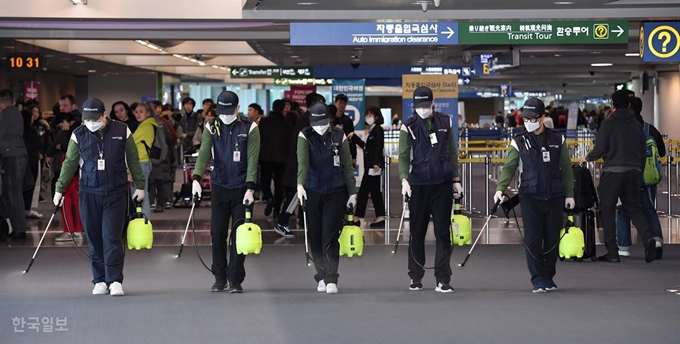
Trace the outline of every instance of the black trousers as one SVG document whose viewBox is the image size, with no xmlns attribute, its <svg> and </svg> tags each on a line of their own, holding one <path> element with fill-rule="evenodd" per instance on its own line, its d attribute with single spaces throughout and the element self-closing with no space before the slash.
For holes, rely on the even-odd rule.
<svg viewBox="0 0 680 344">
<path fill-rule="evenodd" d="M 211 268 L 215 276 L 219 278 L 224 278 L 233 283 L 242 283 L 246 275 L 244 266 L 245 256 L 237 254 L 236 249 L 236 229 L 239 225 L 244 223 L 245 215 L 245 207 L 242 202 L 247 188 L 231 189 L 224 188 L 212 183 L 211 190 L 211 233 L 212 253 L 213 263 Z M 227 238 L 229 234 L 229 222 L 231 218 L 232 226 L 231 245 L 229 255 L 230 264 L 228 264 L 227 255 Z"/>
<path fill-rule="evenodd" d="M 28 156 L 26 154 L 19 156 L 2 158 L 1 162 L 4 172 L 2 182 L 2 199 L 8 211 L 10 222 L 12 226 L 13 232 L 22 233 L 26 232 L 26 222 L 24 210 L 24 204 L 23 183 L 27 167 Z"/>
<path fill-rule="evenodd" d="M 283 198 L 284 190 L 282 184 L 283 175 L 285 171 L 286 164 L 273 162 L 261 162 L 261 189 L 265 200 L 274 199 L 274 214 L 279 214 Z M 272 196 L 271 185 L 272 178 L 274 181 L 274 194 Z"/>
<path fill-rule="evenodd" d="M 342 228 L 342 221 L 344 214 L 345 205 L 348 197 L 345 191 L 338 192 L 330 194 L 321 194 L 310 190 L 306 190 L 308 198 L 307 207 L 307 223 L 309 247 L 314 261 L 317 273 L 314 278 L 317 282 L 324 280 L 326 284 L 331 283 L 337 283 L 338 279 L 339 251 L 339 235 Z"/>
<path fill-rule="evenodd" d="M 621 200 L 623 208 L 631 221 L 644 241 L 651 237 L 648 223 L 642 212 L 640 197 L 640 186 L 641 172 L 636 170 L 620 173 L 604 172 L 601 176 L 599 187 L 601 214 L 603 223 L 604 237 L 604 243 L 607 250 L 607 255 L 611 257 L 618 257 L 618 250 L 616 224 L 616 206 L 619 198 Z"/>
<path fill-rule="evenodd" d="M 410 215 L 410 232 L 408 261 L 409 275 L 412 280 L 422 280 L 425 272 L 422 266 L 425 266 L 425 238 L 431 215 L 433 219 L 434 229 L 436 239 L 435 268 L 435 277 L 437 282 L 449 284 L 452 273 L 450 259 L 452 247 L 450 236 L 450 219 L 453 202 L 453 181 L 449 181 L 436 185 L 413 185 L 411 198 L 409 203 Z"/>
<path fill-rule="evenodd" d="M 279 213 L 278 224 L 284 226 L 289 226 L 291 214 L 287 213 L 286 211 L 290 204 L 295 198 L 296 192 L 297 192 L 296 188 L 288 187 L 284 187 L 285 195 L 284 200 L 280 214 Z"/>
<path fill-rule="evenodd" d="M 358 217 L 363 218 L 365 215 L 369 194 L 371 198 L 375 209 L 376 217 L 385 216 L 385 207 L 382 190 L 381 189 L 381 176 L 369 176 L 367 171 L 363 177 L 357 198 L 357 202 L 355 214 Z"/>
<path fill-rule="evenodd" d="M 531 280 L 533 284 L 541 283 L 553 278 L 556 273 L 556 263 L 559 252 L 559 247 L 555 246 L 559 243 L 560 237 L 560 232 L 564 223 L 564 197 L 558 197 L 548 200 L 534 199 L 526 197 L 520 197 L 521 210 L 524 227 L 525 240 L 527 248 L 526 252 L 526 256 L 528 268 L 531 275 Z M 544 253 L 549 250 L 551 252 Z"/>
<path fill-rule="evenodd" d="M 89 248 L 89 254 L 92 259 L 91 266 L 93 274 L 93 284 L 104 282 L 108 285 L 114 282 L 123 282 L 123 269 L 124 249 L 123 234 L 126 221 L 129 194 L 127 188 L 121 192 L 110 193 L 106 195 L 97 195 L 80 191 L 79 196 L 79 203 L 81 218 Z M 72 229 L 75 224 L 69 224 Z"/>
</svg>

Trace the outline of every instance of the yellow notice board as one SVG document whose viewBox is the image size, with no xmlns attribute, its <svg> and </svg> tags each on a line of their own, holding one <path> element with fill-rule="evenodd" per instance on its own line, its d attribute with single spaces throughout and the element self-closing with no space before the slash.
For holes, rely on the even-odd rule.
<svg viewBox="0 0 680 344">
<path fill-rule="evenodd" d="M 415 89 L 422 86 L 428 87 L 433 90 L 434 99 L 445 99 L 458 98 L 458 76 L 454 74 L 455 75 L 407 75 L 402 75 L 402 97 L 405 99 L 413 97 L 413 93 Z"/>
</svg>

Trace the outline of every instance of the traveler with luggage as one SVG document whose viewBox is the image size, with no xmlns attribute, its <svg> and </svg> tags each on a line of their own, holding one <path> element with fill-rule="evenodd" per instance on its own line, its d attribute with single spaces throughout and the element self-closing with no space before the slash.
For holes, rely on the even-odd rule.
<svg viewBox="0 0 680 344">
<path fill-rule="evenodd" d="M 215 111 L 218 117 L 211 120 L 204 127 L 202 143 L 194 170 L 192 194 L 200 199 L 202 192 L 202 175 L 211 157 L 214 165 L 211 176 L 211 235 L 213 263 L 211 269 L 215 277 L 215 282 L 211 288 L 213 292 L 223 291 L 228 286 L 228 293 L 242 293 L 243 289 L 241 285 L 246 275 L 244 265 L 245 255 L 237 254 L 235 229 L 245 220 L 246 205 L 251 206 L 254 201 L 254 192 L 260 146 L 260 135 L 257 125 L 239 115 L 239 97 L 232 91 L 223 91 L 218 97 Z M 232 223 L 231 248 L 228 254 L 226 244 L 229 231 L 229 222 L 231 218 Z M 229 254 L 229 265 L 227 255 Z"/>
<path fill-rule="evenodd" d="M 640 196 L 642 211 L 649 224 L 651 234 L 656 241 L 656 259 L 661 259 L 663 255 L 663 237 L 660 222 L 654 202 L 656 198 L 657 184 L 661 176 L 660 166 L 653 161 L 651 166 L 645 165 L 645 172 L 649 168 L 657 170 L 652 172 L 659 178 L 647 183 L 643 180 L 641 185 Z M 643 103 L 640 98 L 635 97 L 630 99 L 631 108 L 634 110 L 637 120 L 643 125 L 649 146 L 651 144 L 657 152 L 656 156 L 651 156 L 647 159 L 657 159 L 666 155 L 665 143 L 662 136 L 658 130 L 651 124 L 644 122 L 641 114 Z M 629 250 L 632 245 L 630 220 L 627 215 L 625 209 L 621 208 L 617 210 L 617 236 L 620 256 L 630 256 Z"/>
<path fill-rule="evenodd" d="M 560 231 L 563 226 L 563 208 L 573 209 L 575 205 L 573 175 L 568 148 L 561 134 L 544 126 L 545 107 L 541 99 L 531 98 L 525 102 L 522 113 L 526 132 L 515 136 L 510 144 L 507 158 L 497 185 L 497 190 L 493 198 L 494 202 L 502 201 L 504 192 L 512 180 L 516 171 L 521 163 L 519 193 L 525 237 L 526 257 L 534 293 L 558 290 L 554 278 L 556 271 L 556 263 L 559 251 Z"/>
<path fill-rule="evenodd" d="M 422 279 L 425 273 L 425 238 L 430 219 L 432 215 L 436 240 L 436 249 L 434 265 L 434 273 L 436 281 L 436 292 L 451 293 L 455 290 L 449 285 L 452 273 L 450 262 L 452 246 L 450 232 L 450 217 L 453 206 L 453 198 L 462 197 L 462 187 L 460 181 L 456 139 L 451 117 L 433 110 L 434 106 L 434 98 L 432 90 L 427 87 L 418 87 L 413 94 L 413 115 L 404 122 L 400 129 L 399 144 L 399 175 L 402 182 L 402 195 L 410 199 L 409 203 L 411 231 L 409 242 L 408 266 L 410 281 L 409 289 L 414 291 L 423 290 Z"/>
<path fill-rule="evenodd" d="M 619 198 L 628 216 L 632 221 L 642 238 L 645 249 L 645 261 L 649 263 L 656 259 L 656 241 L 651 235 L 647 221 L 642 213 L 640 202 L 640 183 L 646 160 L 646 153 L 645 134 L 642 125 L 636 120 L 635 113 L 629 106 L 630 98 L 626 90 L 619 90 L 612 95 L 612 107 L 614 111 L 610 117 L 602 122 L 595 143 L 594 149 L 585 157 L 578 159 L 582 163 L 604 158 L 601 178 L 599 183 L 602 219 L 604 230 L 604 243 L 608 253 L 598 258 L 599 261 L 610 262 L 620 262 L 616 234 L 616 207 Z"/>
<path fill-rule="evenodd" d="M 307 216 L 306 221 L 307 237 L 316 270 L 315 280 L 318 284 L 317 291 L 335 295 L 338 291 L 339 237 L 345 210 L 356 205 L 356 184 L 349 146 L 349 142 L 342 129 L 330 126 L 331 113 L 325 104 L 317 103 L 309 109 L 309 119 L 311 126 L 303 129 L 299 134 L 297 146 L 298 173 L 297 178 L 297 195 L 301 203 L 305 205 Z"/>
</svg>

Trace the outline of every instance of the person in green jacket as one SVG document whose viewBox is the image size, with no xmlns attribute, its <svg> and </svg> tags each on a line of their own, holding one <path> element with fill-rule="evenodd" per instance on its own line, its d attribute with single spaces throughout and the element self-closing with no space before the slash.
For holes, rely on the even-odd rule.
<svg viewBox="0 0 680 344">
<path fill-rule="evenodd" d="M 527 132 L 515 136 L 510 144 L 507 158 L 497 185 L 497 190 L 493 198 L 494 203 L 503 202 L 504 192 L 512 180 L 518 167 L 520 172 L 519 194 L 525 235 L 526 257 L 534 293 L 541 293 L 558 290 L 553 279 L 556 273 L 556 263 L 558 255 L 561 229 L 564 223 L 563 208 L 574 209 L 574 178 L 568 148 L 564 137 L 559 133 L 544 126 L 545 106 L 541 99 L 531 98 L 525 102 L 521 115 Z"/>
<path fill-rule="evenodd" d="M 134 141 L 136 145 L 138 152 L 140 164 L 144 175 L 145 185 L 135 185 L 135 188 L 141 189 L 148 193 L 149 185 L 149 177 L 151 172 L 152 166 L 149 155 L 149 150 L 153 145 L 156 133 L 156 129 L 160 125 L 153 115 L 154 111 L 148 103 L 140 103 L 134 110 L 135 117 L 139 123 L 137 130 L 133 134 Z M 150 202 L 147 196 L 143 201 L 142 206 L 143 212 L 149 219 L 151 214 L 150 206 Z"/>
<path fill-rule="evenodd" d="M 113 296 L 125 295 L 122 288 L 123 276 L 122 272 L 124 256 L 123 237 L 126 214 L 128 207 L 128 180 L 126 171 L 128 167 L 136 185 L 144 185 L 145 181 L 134 140 L 128 127 L 122 122 L 111 120 L 104 115 L 105 109 L 104 104 L 98 98 L 90 98 L 83 104 L 82 111 L 83 125 L 75 129 L 69 141 L 65 160 L 55 188 L 54 205 L 58 207 L 63 204 L 63 193 L 76 172 L 80 170 L 79 189 L 79 205 L 82 222 L 88 242 L 94 286 L 92 295 L 102 295 L 109 293 Z M 145 190 L 138 189 L 133 192 L 133 200 L 142 201 L 145 197 Z"/>
<path fill-rule="evenodd" d="M 212 156 L 213 168 L 211 175 L 211 231 L 213 264 L 211 269 L 216 279 L 210 291 L 217 292 L 223 291 L 228 284 L 228 293 L 243 293 L 242 285 L 246 274 L 244 266 L 245 256 L 237 253 L 235 229 L 244 222 L 246 206 L 252 205 L 260 150 L 260 135 L 257 125 L 238 115 L 239 99 L 235 92 L 225 91 L 218 96 L 216 107 L 217 118 L 210 120 L 204 128 L 202 142 L 194 171 L 200 171 L 201 174 L 195 174 L 191 193 L 200 200 L 202 192 L 202 173 Z M 226 243 L 229 232 L 229 223 L 232 219 L 231 252 L 227 253 Z M 231 255 L 228 265 L 227 254 Z"/>
</svg>

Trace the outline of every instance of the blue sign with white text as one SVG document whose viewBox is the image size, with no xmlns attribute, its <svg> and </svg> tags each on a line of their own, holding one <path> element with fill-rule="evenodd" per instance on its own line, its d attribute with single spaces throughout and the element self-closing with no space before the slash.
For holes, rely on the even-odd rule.
<svg viewBox="0 0 680 344">
<path fill-rule="evenodd" d="M 406 23 L 368 22 L 358 23 L 290 23 L 290 46 L 365 46 L 370 45 L 379 46 L 402 45 L 458 45 L 458 22 L 410 22 Z"/>
<path fill-rule="evenodd" d="M 363 130 L 365 126 L 364 122 L 365 104 L 365 79 L 334 79 L 332 86 L 332 98 L 334 99 L 339 94 L 345 94 L 348 98 L 347 106 L 344 113 L 353 120 L 355 130 Z"/>
</svg>

